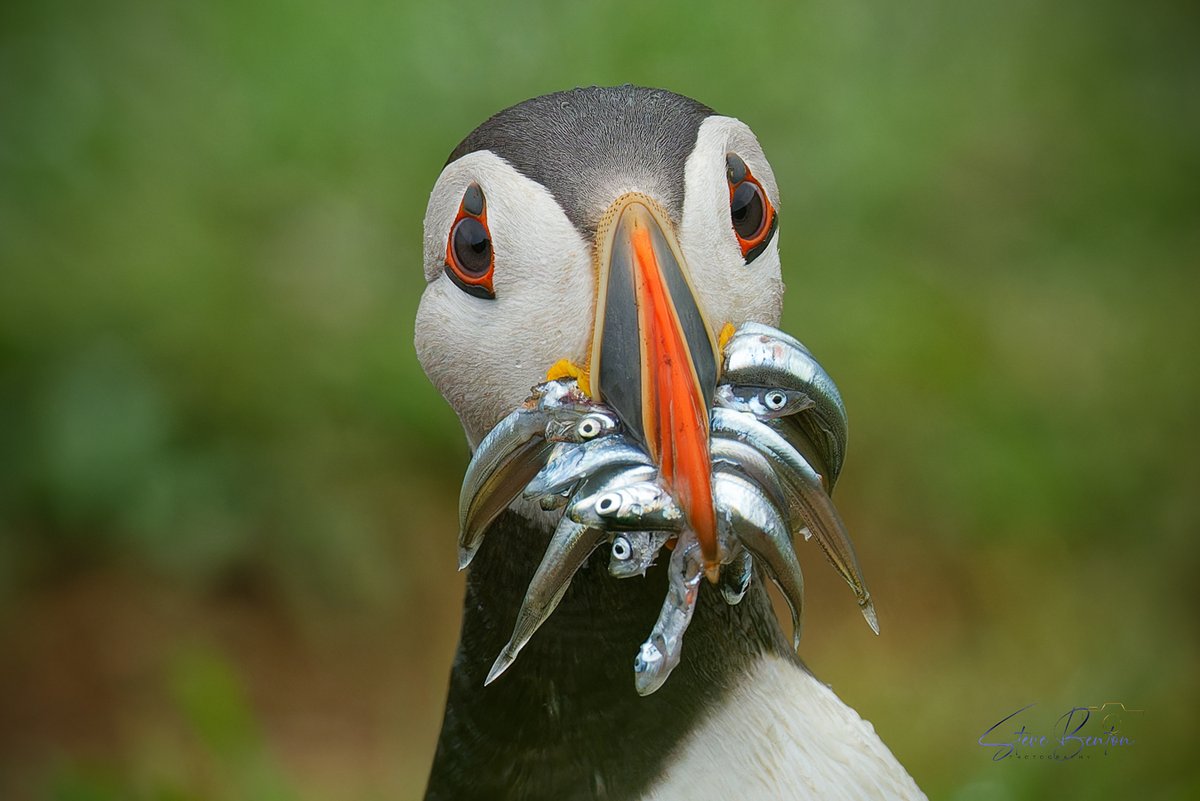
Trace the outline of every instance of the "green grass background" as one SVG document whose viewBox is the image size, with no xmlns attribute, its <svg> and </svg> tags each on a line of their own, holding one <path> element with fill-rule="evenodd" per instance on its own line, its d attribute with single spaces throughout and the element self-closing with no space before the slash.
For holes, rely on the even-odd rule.
<svg viewBox="0 0 1200 801">
<path fill-rule="evenodd" d="M 632 82 L 683 92 L 752 125 L 772 161 L 783 193 L 781 243 L 788 293 L 783 326 L 809 344 L 840 384 L 851 415 L 851 448 L 838 495 L 879 605 L 883 637 L 871 637 L 844 589 L 814 551 L 801 553 L 810 582 L 803 656 L 874 725 L 932 798 L 1200 798 L 1193 739 L 1198 693 L 1200 531 L 1197 344 L 1200 340 L 1200 17 L 1189 3 L 1030 2 L 788 3 L 345 2 L 6 2 L 0 19 L 0 796 L 42 799 L 417 799 L 432 757 L 463 587 L 454 570 L 454 501 L 467 454 L 454 416 L 422 377 L 410 340 L 421 288 L 421 220 L 427 195 L 450 148 L 493 111 L 537 94 L 578 85 Z M 1138 708 L 1131 748 L 1077 763 L 993 762 L 975 739 L 1005 714 L 1035 701 L 1031 729 L 1071 707 L 1108 701 Z"/>
</svg>

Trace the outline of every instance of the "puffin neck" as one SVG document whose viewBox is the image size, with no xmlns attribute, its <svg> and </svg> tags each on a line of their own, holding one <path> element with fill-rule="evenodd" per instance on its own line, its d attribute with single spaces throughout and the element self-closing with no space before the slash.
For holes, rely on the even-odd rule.
<svg viewBox="0 0 1200 801">
<path fill-rule="evenodd" d="M 545 525 L 508 510 L 493 523 L 468 573 L 462 630 L 452 672 L 444 721 L 427 791 L 426 799 L 573 798 L 636 799 L 659 777 L 676 746 L 694 729 L 765 653 L 795 658 L 780 628 L 758 573 L 740 604 L 728 607 L 712 586 L 702 587 L 695 615 L 685 636 L 683 659 L 662 688 L 646 698 L 636 695 L 633 678 L 633 658 L 654 624 L 667 589 L 665 557 L 642 578 L 616 579 L 608 575 L 608 547 L 602 545 L 576 575 L 557 609 L 541 627 L 511 667 L 490 686 L 483 686 L 490 666 L 507 641 L 525 591 L 552 533 Z"/>
</svg>

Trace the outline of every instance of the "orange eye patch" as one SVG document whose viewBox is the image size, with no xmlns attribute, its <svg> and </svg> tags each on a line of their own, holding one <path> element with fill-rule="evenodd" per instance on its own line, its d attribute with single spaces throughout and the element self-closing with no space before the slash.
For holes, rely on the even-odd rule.
<svg viewBox="0 0 1200 801">
<path fill-rule="evenodd" d="M 493 279 L 495 256 L 487 221 L 486 202 L 483 192 L 477 183 L 472 182 L 466 189 L 448 237 L 445 264 L 445 272 L 459 288 L 471 295 L 486 299 L 494 299 Z"/>
<path fill-rule="evenodd" d="M 731 223 L 747 265 L 765 249 L 776 229 L 777 215 L 765 191 L 743 160 L 735 154 L 729 153 L 726 158 L 726 169 L 729 186 Z"/>
</svg>

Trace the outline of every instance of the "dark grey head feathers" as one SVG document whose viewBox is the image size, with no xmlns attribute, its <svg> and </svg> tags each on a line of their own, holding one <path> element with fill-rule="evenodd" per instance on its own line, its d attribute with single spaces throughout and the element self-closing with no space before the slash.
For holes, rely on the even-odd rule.
<svg viewBox="0 0 1200 801">
<path fill-rule="evenodd" d="M 682 211 L 685 162 L 694 147 L 701 122 L 716 112 L 701 103 L 667 91 L 626 85 L 618 87 L 588 87 L 539 96 L 499 112 L 475 129 L 450 155 L 447 164 L 475 151 L 488 150 L 509 162 L 513 167 L 551 192 L 575 227 L 590 237 L 607 205 L 622 192 L 637 188 L 656 196 L 677 223 Z"/>
</svg>

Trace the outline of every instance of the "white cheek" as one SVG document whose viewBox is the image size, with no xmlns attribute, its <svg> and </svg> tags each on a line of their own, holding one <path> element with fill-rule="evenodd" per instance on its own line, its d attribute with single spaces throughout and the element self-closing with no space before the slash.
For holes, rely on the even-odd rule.
<svg viewBox="0 0 1200 801">
<path fill-rule="evenodd" d="M 590 336 L 591 281 L 579 282 L 560 279 L 526 292 L 505 292 L 498 285 L 496 300 L 476 299 L 463 292 L 444 276 L 431 284 L 423 295 L 417 317 L 417 330 L 437 332 L 436 336 L 418 336 L 416 342 L 417 356 L 428 377 L 458 414 L 472 446 L 504 416 L 528 396 L 530 388 L 544 380 L 547 370 L 563 357 L 582 365 L 586 360 Z M 580 298 L 572 303 L 563 298 Z"/>
<path fill-rule="evenodd" d="M 685 201 L 680 237 L 694 287 L 700 297 L 711 325 L 718 330 L 726 323 L 737 325 L 748 320 L 774 325 L 778 322 L 782 304 L 783 286 L 780 273 L 779 232 L 775 234 L 767 248 L 751 264 L 746 264 L 733 233 L 729 217 L 728 183 L 725 174 L 725 155 L 733 151 L 744 159 L 778 210 L 778 195 L 774 176 L 752 132 L 741 122 L 731 118 L 716 116 L 707 119 L 700 127 L 695 148 L 688 160 L 685 171 Z"/>
<path fill-rule="evenodd" d="M 531 387 L 544 380 L 548 368 L 563 357 L 581 364 L 586 360 L 596 282 L 588 247 L 546 190 L 525 178 L 492 153 L 480 152 L 465 157 L 446 168 L 435 189 L 426 218 L 425 271 L 429 282 L 418 310 L 415 341 L 418 357 L 428 377 L 458 413 L 472 447 L 497 422 L 528 396 Z M 495 300 L 475 298 L 461 291 L 443 272 L 445 237 L 461 198 L 461 191 L 473 179 L 484 188 L 496 261 L 494 281 Z"/>
<path fill-rule="evenodd" d="M 482 426 L 489 400 L 504 393 L 503 374 L 490 359 L 499 359 L 508 335 L 498 323 L 498 317 L 485 307 L 496 302 L 472 297 L 463 292 L 443 275 L 427 287 L 418 309 L 416 347 L 418 358 L 430 380 L 459 415 L 465 428 L 469 430 Z"/>
</svg>

